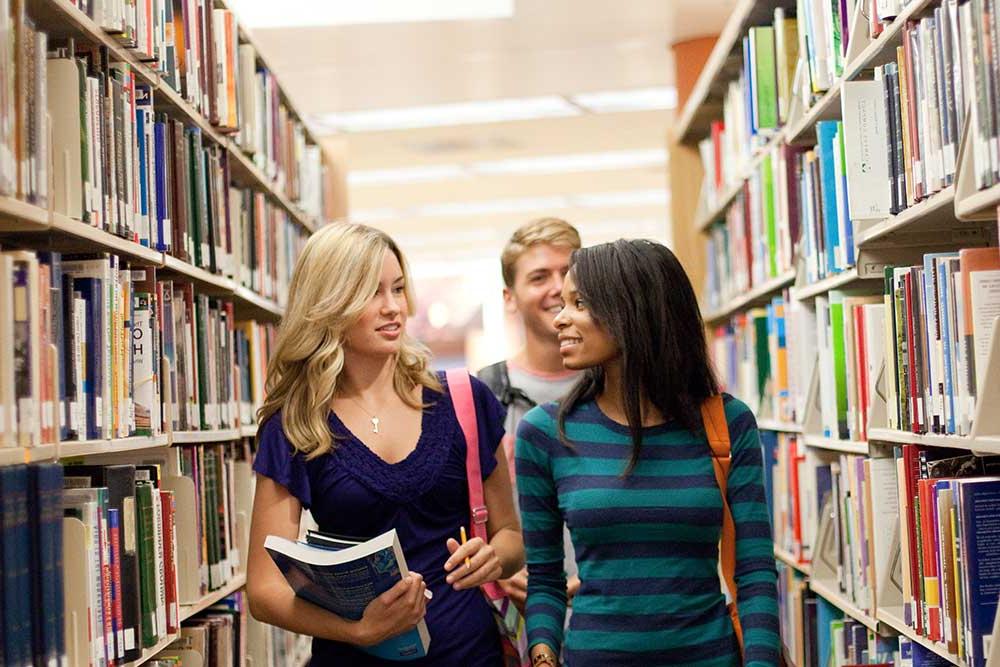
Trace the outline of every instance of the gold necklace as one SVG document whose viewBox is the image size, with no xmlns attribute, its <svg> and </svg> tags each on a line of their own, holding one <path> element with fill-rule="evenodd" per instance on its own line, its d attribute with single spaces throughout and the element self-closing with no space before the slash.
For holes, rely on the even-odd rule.
<svg viewBox="0 0 1000 667">
<path fill-rule="evenodd" d="M 380 421 L 379 417 L 368 411 L 360 401 L 353 397 L 347 397 L 351 400 L 357 404 L 370 418 L 372 425 L 372 432 L 375 434 L 379 434 Z"/>
</svg>

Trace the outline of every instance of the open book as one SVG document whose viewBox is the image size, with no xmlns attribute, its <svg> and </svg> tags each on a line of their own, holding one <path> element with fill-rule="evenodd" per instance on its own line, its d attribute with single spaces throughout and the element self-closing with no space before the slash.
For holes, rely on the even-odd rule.
<svg viewBox="0 0 1000 667">
<path fill-rule="evenodd" d="M 346 619 L 360 620 L 367 605 L 379 595 L 392 587 L 409 573 L 395 529 L 366 541 L 309 531 L 306 544 L 271 535 L 267 536 L 264 546 L 298 596 Z M 423 619 L 414 629 L 370 647 L 360 647 L 365 651 L 386 660 L 411 660 L 426 656 L 431 641 Z"/>
</svg>

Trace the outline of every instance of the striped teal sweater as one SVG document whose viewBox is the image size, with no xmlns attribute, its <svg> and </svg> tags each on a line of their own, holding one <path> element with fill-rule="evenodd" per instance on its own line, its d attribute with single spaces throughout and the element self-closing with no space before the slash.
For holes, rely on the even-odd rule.
<svg viewBox="0 0 1000 667">
<path fill-rule="evenodd" d="M 517 433 L 516 464 L 529 576 L 526 610 L 530 645 L 544 643 L 563 653 L 570 667 L 629 665 L 677 665 L 727 667 L 739 664 L 738 649 L 717 574 L 722 508 L 707 441 L 672 423 L 644 429 L 642 458 L 630 477 L 621 477 L 632 447 L 628 429 L 605 416 L 593 401 L 580 406 L 567 418 L 566 429 L 576 451 L 567 448 L 557 439 L 555 403 L 537 407 L 522 419 Z M 732 463 L 728 483 L 728 498 L 736 524 L 736 574 L 740 618 L 744 631 L 747 666 L 772 667 L 778 664 L 779 640 L 775 566 L 763 482 L 762 457 L 755 419 L 744 403 L 726 395 L 725 408 L 732 444 Z M 566 607 L 562 522 L 569 526 L 582 580 L 564 643 L 563 631 Z"/>
</svg>

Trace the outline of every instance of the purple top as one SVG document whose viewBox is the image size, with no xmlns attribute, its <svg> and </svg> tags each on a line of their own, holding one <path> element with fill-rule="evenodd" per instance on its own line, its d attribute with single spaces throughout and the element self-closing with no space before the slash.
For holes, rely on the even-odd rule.
<svg viewBox="0 0 1000 667">
<path fill-rule="evenodd" d="M 410 570 L 420 573 L 435 596 L 428 604 L 425 619 L 431 639 L 428 657 L 403 663 L 415 666 L 494 667 L 500 660 L 499 636 L 487 601 L 478 589 L 457 591 L 446 583 L 443 567 L 449 555 L 445 541 L 450 537 L 458 539 L 460 526 L 469 526 L 470 514 L 465 463 L 466 444 L 449 397 L 424 388 L 422 428 L 415 450 L 395 465 L 385 462 L 352 433 L 331 410 L 328 422 L 331 430 L 339 438 L 333 451 L 309 461 L 293 450 L 282 429 L 280 412 L 262 426 L 253 470 L 286 487 L 313 516 L 322 531 L 371 538 L 395 527 Z M 484 481 L 497 466 L 495 452 L 503 436 L 504 410 L 487 387 L 473 376 L 472 386 L 477 415 L 482 473 Z M 401 663 L 381 661 L 348 644 L 314 638 L 311 665 L 348 665 L 360 667 Z M 443 373 L 438 376 L 447 391 Z"/>
</svg>

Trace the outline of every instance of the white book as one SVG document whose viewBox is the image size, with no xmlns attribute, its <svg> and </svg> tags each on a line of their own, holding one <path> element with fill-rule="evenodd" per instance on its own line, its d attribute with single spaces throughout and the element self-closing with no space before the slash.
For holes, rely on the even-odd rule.
<svg viewBox="0 0 1000 667">
<path fill-rule="evenodd" d="M 162 521 L 162 509 L 159 489 L 154 486 L 152 496 L 153 500 L 152 505 L 154 528 L 154 582 L 155 588 L 157 636 L 162 639 L 167 633 L 166 575 L 164 557 L 164 539 Z"/>
<path fill-rule="evenodd" d="M 957 269 L 952 276 L 953 282 L 951 287 L 955 296 L 955 313 L 957 349 L 956 355 L 957 367 L 956 372 L 957 382 L 955 390 L 956 430 L 956 435 L 969 435 L 971 431 L 971 424 L 974 408 L 974 398 L 970 395 L 967 379 L 970 375 L 970 359 L 964 342 L 969 334 L 966 327 L 965 306 L 962 296 L 963 284 L 963 273 Z"/>
<path fill-rule="evenodd" d="M 1000 270 L 988 270 L 986 271 L 974 271 L 969 274 L 973 325 L 973 333 L 977 395 L 981 394 L 987 380 L 986 375 L 990 351 L 992 346 L 993 323 L 1000 315 Z"/>
<path fill-rule="evenodd" d="M 876 400 L 877 387 L 879 376 L 885 362 L 885 354 L 886 350 L 884 342 L 885 319 L 885 306 L 881 302 L 863 305 L 864 321 L 865 351 L 866 371 L 868 380 L 867 387 L 867 393 L 869 400 L 867 410 L 870 417 L 872 402 Z M 865 433 L 871 428 L 871 423 L 863 425 Z M 884 382 L 889 383 L 888 376 Z M 884 398 L 887 402 L 889 398 Z"/>
<path fill-rule="evenodd" d="M 48 83 L 48 109 L 51 120 L 53 156 L 53 206 L 55 211 L 76 219 L 82 219 L 84 198 L 82 183 L 81 123 L 80 104 L 81 92 L 78 67 L 74 59 L 50 59 L 47 64 Z"/>
<path fill-rule="evenodd" d="M 887 186 L 889 179 L 889 160 L 886 148 L 888 127 L 884 99 L 884 80 L 844 82 L 842 89 L 842 103 L 844 143 L 847 179 L 848 211 L 852 220 L 880 219 L 889 216 L 891 205 L 891 194 Z"/>
</svg>

